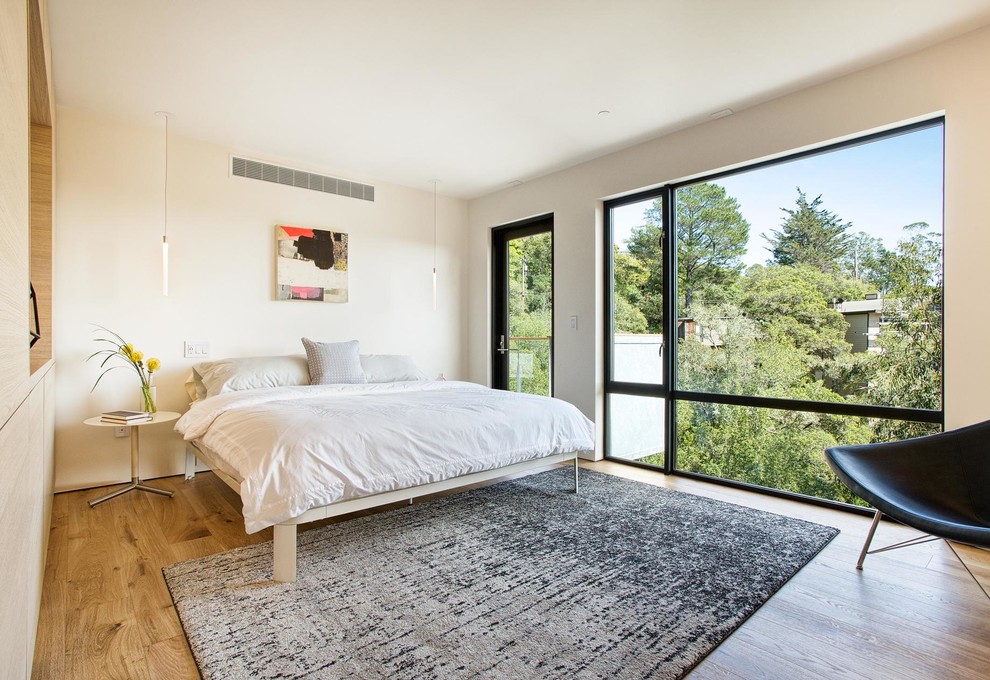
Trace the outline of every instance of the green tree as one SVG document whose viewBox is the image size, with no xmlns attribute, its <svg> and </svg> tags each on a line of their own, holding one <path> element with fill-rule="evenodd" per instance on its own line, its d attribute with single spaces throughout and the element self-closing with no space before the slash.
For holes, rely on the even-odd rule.
<svg viewBox="0 0 990 680">
<path fill-rule="evenodd" d="M 550 232 L 509 241 L 509 338 L 546 338 L 552 334 L 552 240 Z M 515 367 L 519 361 L 520 373 L 525 373 L 522 382 L 522 391 L 535 394 L 549 394 L 550 374 L 550 361 L 549 342 L 544 339 L 532 340 L 509 340 L 509 346 L 513 351 L 510 357 L 510 389 L 515 389 Z"/>
<path fill-rule="evenodd" d="M 678 405 L 678 465 L 681 469 L 853 504 L 866 505 L 840 483 L 825 461 L 823 449 L 841 443 L 867 443 L 870 437 L 869 425 L 857 419 L 843 418 L 813 413 L 681 401 Z"/>
<path fill-rule="evenodd" d="M 929 409 L 941 409 L 942 361 L 942 251 L 940 235 L 923 222 L 904 226 L 906 235 L 888 259 L 890 264 L 890 288 L 884 301 L 882 326 L 877 342 L 881 350 L 873 359 L 866 390 L 869 401 L 877 404 Z M 877 441 L 931 434 L 931 425 L 900 421 L 878 421 L 875 427 Z"/>
<path fill-rule="evenodd" d="M 864 443 L 870 441 L 869 425 L 859 420 L 811 413 L 679 401 L 677 414 L 678 464 L 681 469 L 853 503 L 855 499 L 835 477 L 824 460 L 823 448 L 840 443 Z M 763 325 L 745 316 L 740 309 L 728 304 L 712 308 L 696 307 L 695 320 L 700 331 L 679 343 L 679 386 L 686 390 L 834 402 L 843 400 L 808 370 L 807 354 L 786 337 L 776 337 Z"/>
<path fill-rule="evenodd" d="M 777 342 L 788 343 L 805 354 L 808 367 L 812 370 L 826 370 L 828 362 L 851 350 L 851 346 L 845 340 L 847 325 L 841 314 L 833 308 L 827 292 L 836 287 L 834 278 L 808 265 L 790 266 L 751 267 L 742 284 L 742 309 L 762 326 L 768 337 Z"/>
<path fill-rule="evenodd" d="M 699 183 L 676 191 L 677 229 L 678 290 L 682 301 L 681 312 L 683 316 L 691 315 L 696 297 L 700 294 L 708 304 L 726 299 L 725 289 L 736 281 L 743 267 L 741 257 L 746 253 L 750 224 L 742 217 L 737 200 L 729 195 L 722 186 L 711 183 Z"/>
<path fill-rule="evenodd" d="M 875 286 L 878 276 L 878 269 L 887 251 L 881 239 L 861 231 L 849 236 L 848 249 L 842 263 L 844 272 L 851 278 L 869 282 Z M 882 290 L 878 286 L 876 290 Z"/>
<path fill-rule="evenodd" d="M 550 232 L 512 240 L 509 244 L 509 266 L 510 312 L 532 312 L 540 310 L 550 311 L 552 304 L 552 240 Z"/>
<path fill-rule="evenodd" d="M 663 255 L 662 240 L 663 232 L 660 219 L 661 202 L 657 200 L 651 208 L 646 211 L 644 224 L 633 227 L 629 238 L 626 243 L 629 255 L 637 261 L 642 270 L 646 272 L 646 277 L 639 285 L 639 295 L 635 304 L 646 320 L 648 333 L 661 333 L 663 328 Z"/>
<path fill-rule="evenodd" d="M 701 293 L 708 304 L 731 299 L 731 290 L 743 267 L 741 258 L 746 253 L 750 224 L 742 217 L 737 199 L 728 195 L 724 187 L 711 183 L 700 183 L 676 190 L 676 222 L 679 304 L 680 314 L 690 316 L 696 297 Z M 629 253 L 639 260 L 649 274 L 638 305 L 645 317 L 650 332 L 662 332 L 662 202 L 658 199 L 644 214 L 644 224 L 634 228 L 627 243 Z"/>
<path fill-rule="evenodd" d="M 772 262 L 779 265 L 792 266 L 804 264 L 829 274 L 841 271 L 842 263 L 847 259 L 851 239 L 846 233 L 851 226 L 849 222 L 843 223 L 838 216 L 823 208 L 821 195 L 809 202 L 805 193 L 798 187 L 798 196 L 795 209 L 781 208 L 787 215 L 779 230 L 772 230 L 768 240 L 771 244 Z"/>
<path fill-rule="evenodd" d="M 649 278 L 649 273 L 639 259 L 628 253 L 622 253 L 616 244 L 613 251 L 614 281 L 614 317 L 615 333 L 646 333 L 648 329 L 646 317 L 640 308 L 643 300 L 643 290 Z"/>
</svg>

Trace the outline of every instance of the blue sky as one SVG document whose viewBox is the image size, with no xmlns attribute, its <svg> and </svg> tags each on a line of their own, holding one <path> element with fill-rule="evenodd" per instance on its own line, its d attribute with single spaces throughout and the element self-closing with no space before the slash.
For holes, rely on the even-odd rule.
<svg viewBox="0 0 990 680">
<path fill-rule="evenodd" d="M 781 207 L 794 208 L 798 186 L 805 192 L 809 201 L 821 194 L 823 207 L 835 214 L 844 222 L 853 222 L 849 233 L 863 231 L 883 239 L 888 248 L 893 248 L 902 236 L 902 226 L 921 221 L 928 222 L 933 231 L 942 232 L 943 182 L 943 154 L 942 127 L 934 127 L 873 142 L 733 175 L 716 180 L 740 203 L 740 211 L 751 226 L 747 256 L 742 259 L 746 265 L 766 262 L 770 254 L 764 235 L 779 227 L 786 216 Z M 613 213 L 616 241 L 621 245 L 634 225 L 642 224 L 642 213 L 649 203 L 624 206 Z"/>
</svg>

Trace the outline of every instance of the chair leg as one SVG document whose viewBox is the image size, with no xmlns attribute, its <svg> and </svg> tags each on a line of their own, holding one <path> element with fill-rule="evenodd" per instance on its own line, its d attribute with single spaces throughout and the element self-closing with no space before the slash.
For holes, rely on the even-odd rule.
<svg viewBox="0 0 990 680">
<path fill-rule="evenodd" d="M 856 567 L 859 571 L 863 569 L 863 564 L 868 553 L 872 541 L 882 516 L 881 511 L 876 510 L 875 516 L 858 560 Z"/>
</svg>

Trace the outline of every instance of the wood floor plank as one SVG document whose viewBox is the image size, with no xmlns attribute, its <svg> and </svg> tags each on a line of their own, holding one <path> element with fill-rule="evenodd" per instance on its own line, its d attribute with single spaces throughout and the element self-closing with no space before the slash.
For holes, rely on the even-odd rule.
<svg viewBox="0 0 990 680">
<path fill-rule="evenodd" d="M 80 679 L 139 680 L 148 678 L 144 647 L 129 600 L 104 602 L 68 612 L 66 638 L 69 643 L 67 659 L 67 677 Z"/>
<path fill-rule="evenodd" d="M 841 534 L 690 674 L 690 679 L 825 678 L 902 677 L 908 680 L 990 678 L 990 603 L 975 579 L 990 584 L 990 552 L 938 542 L 868 557 L 864 572 L 853 566 L 870 523 L 866 517 L 608 462 L 584 464 L 587 468 L 840 528 Z M 160 571 L 164 565 L 271 539 L 271 530 L 245 535 L 239 496 L 211 473 L 199 473 L 193 481 L 177 477 L 155 480 L 153 485 L 176 491 L 174 498 L 134 492 L 90 509 L 85 501 L 104 493 L 102 489 L 56 495 L 33 677 L 43 680 L 50 678 L 197 678 L 197 671 Z M 882 543 L 903 540 L 914 532 L 886 521 L 882 526 Z"/>
<path fill-rule="evenodd" d="M 180 634 L 171 638 L 156 643 L 148 648 L 146 658 L 148 669 L 148 674 L 151 680 L 199 680 L 200 675 L 184 635 Z"/>
<path fill-rule="evenodd" d="M 68 677 L 65 670 L 66 631 L 64 625 L 55 625 L 54 622 L 64 622 L 67 618 L 67 542 L 66 535 L 68 531 L 67 522 L 61 522 L 53 510 L 53 525 L 50 532 L 48 552 L 43 583 L 39 620 L 52 621 L 53 625 L 39 625 L 38 638 L 35 644 L 36 650 L 46 650 L 45 654 L 35 652 L 32 667 L 32 677 L 46 677 L 55 678 Z"/>
<path fill-rule="evenodd" d="M 990 599 L 990 550 L 952 542 L 951 546 L 956 556 L 963 561 L 972 577 L 977 581 L 984 593 Z"/>
<path fill-rule="evenodd" d="M 770 663 L 766 651 L 737 636 L 738 632 L 721 645 L 698 665 L 687 677 L 691 680 L 712 680 L 723 676 L 723 669 L 727 667 L 747 680 L 822 680 L 823 676 L 794 663 L 786 657 L 770 657 Z"/>
<path fill-rule="evenodd" d="M 774 598 L 773 606 L 763 608 L 764 620 L 787 630 L 789 635 L 796 631 L 810 632 L 814 639 L 830 639 L 834 645 L 858 657 L 869 649 L 868 661 L 887 668 L 892 676 L 907 678 L 916 677 L 925 678 L 938 671 L 945 671 L 950 677 L 980 679 L 986 677 L 984 670 L 978 670 L 986 661 L 985 643 L 990 637 L 990 624 L 977 620 L 971 623 L 976 632 L 973 639 L 966 640 L 947 630 L 938 630 L 930 625 L 931 619 L 919 620 L 879 611 L 874 600 L 867 606 L 859 606 L 819 593 L 790 589 Z"/>
<path fill-rule="evenodd" d="M 125 497 L 114 500 L 121 501 L 113 507 L 106 503 L 90 509 L 81 493 L 78 498 L 72 500 L 72 511 L 69 517 L 68 552 L 68 608 L 73 609 L 83 609 L 102 603 L 124 599 L 128 595 L 125 580 L 116 557 L 119 550 L 112 529 L 114 512 L 126 503 Z"/>
</svg>

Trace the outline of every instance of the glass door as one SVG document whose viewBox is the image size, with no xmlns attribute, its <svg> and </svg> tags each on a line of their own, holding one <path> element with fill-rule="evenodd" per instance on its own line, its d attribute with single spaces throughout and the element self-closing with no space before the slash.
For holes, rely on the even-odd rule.
<svg viewBox="0 0 990 680">
<path fill-rule="evenodd" d="M 552 397 L 553 261 L 552 215 L 493 229 L 493 335 L 492 342 L 493 388 Z"/>
<path fill-rule="evenodd" d="M 607 253 L 607 301 L 605 321 L 608 341 L 606 351 L 606 437 L 608 456 L 625 461 L 669 470 L 667 436 L 668 380 L 665 374 L 665 355 L 676 343 L 665 293 L 670 284 L 664 280 L 669 267 L 664 264 L 668 228 L 663 193 L 658 190 L 609 202 L 606 207 Z"/>
</svg>

